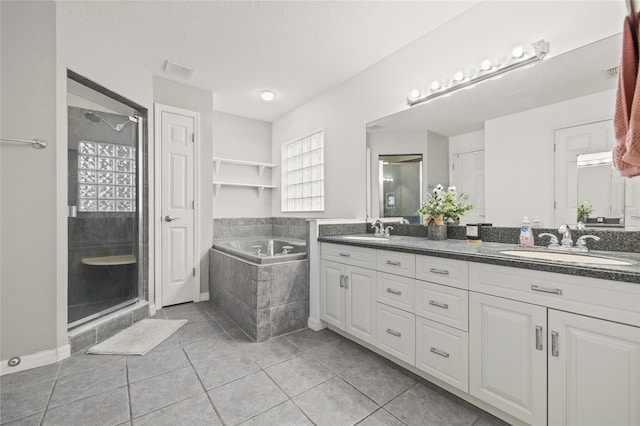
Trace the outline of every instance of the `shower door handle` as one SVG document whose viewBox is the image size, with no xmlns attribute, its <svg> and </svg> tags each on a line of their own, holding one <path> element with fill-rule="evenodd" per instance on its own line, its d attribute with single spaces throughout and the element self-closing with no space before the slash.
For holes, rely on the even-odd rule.
<svg viewBox="0 0 640 426">
<path fill-rule="evenodd" d="M 181 217 L 173 217 L 169 215 L 166 215 L 164 219 L 166 222 L 170 222 L 181 219 L 179 218 Z"/>
</svg>

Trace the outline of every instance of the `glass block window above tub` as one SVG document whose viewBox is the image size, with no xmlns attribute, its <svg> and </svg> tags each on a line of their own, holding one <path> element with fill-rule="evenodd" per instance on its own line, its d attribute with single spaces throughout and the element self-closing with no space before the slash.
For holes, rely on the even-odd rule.
<svg viewBox="0 0 640 426">
<path fill-rule="evenodd" d="M 310 135 L 282 145 L 282 169 L 281 211 L 286 212 L 324 211 L 324 132 L 320 131 Z"/>
<path fill-rule="evenodd" d="M 135 174 L 136 162 L 135 147 L 125 145 L 87 141 L 80 141 L 78 149 L 78 195 L 79 199 L 78 210 L 82 212 L 135 212 L 135 190 L 136 178 Z"/>
</svg>

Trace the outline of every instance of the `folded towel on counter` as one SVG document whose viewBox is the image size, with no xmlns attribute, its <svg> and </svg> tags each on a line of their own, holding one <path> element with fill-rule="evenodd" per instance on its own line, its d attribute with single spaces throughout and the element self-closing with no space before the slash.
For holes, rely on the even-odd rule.
<svg viewBox="0 0 640 426">
<path fill-rule="evenodd" d="M 637 36 L 637 20 L 628 15 L 625 19 L 623 35 L 623 46 L 619 72 L 619 76 L 614 119 L 616 145 L 613 150 L 613 160 L 616 167 L 620 172 L 622 176 L 631 177 L 640 175 L 640 85 L 638 81 L 638 66 L 639 50 Z"/>
</svg>

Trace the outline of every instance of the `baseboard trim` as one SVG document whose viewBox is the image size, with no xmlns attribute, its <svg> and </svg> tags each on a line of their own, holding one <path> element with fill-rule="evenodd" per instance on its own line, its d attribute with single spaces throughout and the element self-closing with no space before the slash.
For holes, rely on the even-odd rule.
<svg viewBox="0 0 640 426">
<path fill-rule="evenodd" d="M 308 320 L 308 327 L 313 330 L 316 331 L 320 331 L 323 329 L 327 328 L 327 323 L 319 319 L 311 317 L 309 317 Z"/>
<path fill-rule="evenodd" d="M 14 367 L 9 367 L 8 362 L 10 360 L 2 360 L 0 367 L 0 375 L 4 375 L 39 367 L 58 362 L 70 356 L 71 352 L 70 345 L 66 344 L 57 348 L 38 352 L 33 354 L 22 356 L 20 364 Z"/>
<path fill-rule="evenodd" d="M 205 293 L 200 293 L 199 300 L 199 302 L 205 301 L 209 301 L 209 292 L 203 292 Z"/>
</svg>

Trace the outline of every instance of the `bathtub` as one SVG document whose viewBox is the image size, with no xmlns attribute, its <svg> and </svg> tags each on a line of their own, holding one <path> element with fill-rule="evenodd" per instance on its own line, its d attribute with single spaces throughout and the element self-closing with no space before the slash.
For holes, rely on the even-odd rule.
<svg viewBox="0 0 640 426">
<path fill-rule="evenodd" d="M 271 264 L 302 260 L 307 258 L 306 246 L 306 242 L 303 240 L 275 237 L 253 237 L 249 238 L 239 238 L 227 240 L 218 240 L 213 242 L 213 249 L 257 264 Z M 267 252 L 270 239 L 273 241 L 274 251 L 274 256 L 269 256 Z"/>
</svg>

